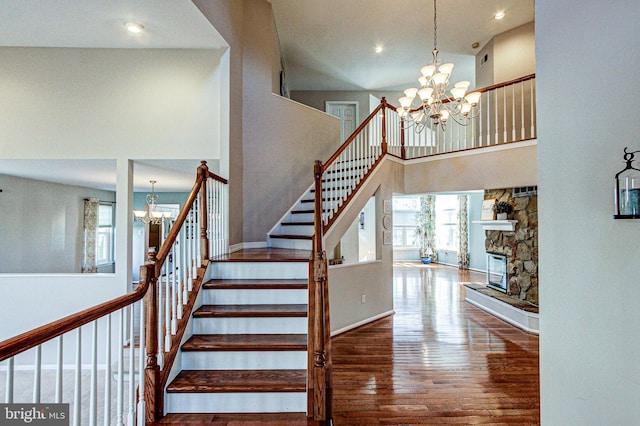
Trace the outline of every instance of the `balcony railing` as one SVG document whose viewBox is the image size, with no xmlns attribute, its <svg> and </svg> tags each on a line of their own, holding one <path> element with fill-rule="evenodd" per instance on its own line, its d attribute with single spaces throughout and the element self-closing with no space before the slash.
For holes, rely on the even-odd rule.
<svg viewBox="0 0 640 426">
<path fill-rule="evenodd" d="M 529 75 L 524 77 L 478 90 L 483 93 L 478 108 L 478 115 L 469 126 L 462 126 L 450 118 L 444 130 L 438 126 L 426 127 L 420 132 L 415 132 L 410 126 L 406 129 L 392 105 L 387 104 L 387 141 L 389 145 L 389 153 L 404 159 L 410 159 L 485 147 L 533 139 L 537 137 L 536 130 L 535 75 Z"/>
</svg>

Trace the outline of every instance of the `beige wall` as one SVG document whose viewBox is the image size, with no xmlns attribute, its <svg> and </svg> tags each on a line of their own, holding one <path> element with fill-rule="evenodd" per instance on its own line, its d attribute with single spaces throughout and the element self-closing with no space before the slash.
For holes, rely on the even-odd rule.
<svg viewBox="0 0 640 426">
<path fill-rule="evenodd" d="M 632 150 L 640 150 L 640 121 L 636 118 L 639 104 L 640 80 L 637 76 L 640 53 L 638 48 L 640 4 L 637 0 L 621 0 L 611 3 L 598 0 L 575 1 L 536 1 L 537 81 L 539 201 L 540 311 L 540 362 L 541 422 L 542 426 L 637 425 L 640 418 L 640 325 L 638 260 L 640 256 L 640 222 L 636 220 L 613 220 L 614 175 L 624 167 L 623 150 L 627 146 Z M 613 100 L 601 108 L 586 108 L 575 114 L 568 114 L 578 105 L 592 105 L 595 99 Z M 610 77 L 605 84 L 598 84 L 603 75 Z M 603 51 L 612 60 L 603 60 Z"/>
<path fill-rule="evenodd" d="M 499 146 L 493 149 L 486 148 L 474 153 L 448 154 L 425 159 L 408 161 L 405 167 L 405 194 L 415 194 L 433 192 L 480 190 L 515 186 L 537 185 L 537 147 L 535 142 L 523 142 Z"/>
<path fill-rule="evenodd" d="M 535 73 L 536 66 L 535 51 L 535 22 L 531 22 L 494 36 L 476 55 L 476 83 L 478 88 L 486 87 L 495 84 L 511 80 L 527 75 Z M 480 63 L 486 53 L 489 59 L 481 68 Z"/>
<path fill-rule="evenodd" d="M 394 192 L 402 192 L 403 180 L 402 165 L 387 156 L 373 174 L 365 183 L 359 194 L 355 197 L 341 216 L 329 230 L 325 236 L 325 248 L 334 247 L 356 218 L 371 196 L 376 195 L 376 230 L 377 238 L 376 247 L 378 262 L 330 267 L 328 276 L 331 310 L 331 330 L 335 332 L 391 312 L 393 308 L 393 252 L 392 245 L 384 245 L 382 239 L 382 230 L 383 204 L 384 200 L 391 200 Z M 366 303 L 361 303 L 361 295 L 366 295 Z"/>
</svg>

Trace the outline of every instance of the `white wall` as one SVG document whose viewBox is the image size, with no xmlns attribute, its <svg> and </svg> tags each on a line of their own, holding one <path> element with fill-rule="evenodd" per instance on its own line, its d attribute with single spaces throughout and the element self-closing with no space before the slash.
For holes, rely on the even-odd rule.
<svg viewBox="0 0 640 426">
<path fill-rule="evenodd" d="M 84 199 L 89 198 L 97 198 L 101 201 L 115 202 L 115 192 L 76 186 L 64 185 L 0 174 L 0 259 L 0 273 L 81 273 L 84 242 Z"/>
<path fill-rule="evenodd" d="M 637 118 L 640 88 L 638 74 L 640 29 L 636 21 L 640 13 L 640 3 L 634 0 L 599 1 L 595 0 L 567 1 L 537 0 L 536 5 L 537 105 L 538 111 L 539 228 L 540 286 L 540 343 L 541 421 L 544 426 L 637 425 L 640 418 L 640 351 L 640 283 L 638 269 L 640 254 L 640 222 L 636 220 L 612 220 L 614 174 L 624 167 L 622 158 L 624 146 L 640 150 L 640 122 Z M 581 109 L 576 113 L 576 106 L 594 106 Z"/>
<path fill-rule="evenodd" d="M 108 277 L 18 276 L 0 278 L 1 291 L 16 290 L 14 306 L 23 306 L 20 310 L 10 308 L 14 326 L 27 329 L 120 294 L 127 290 L 131 279 L 131 253 L 132 159 L 181 159 L 218 158 L 226 131 L 220 120 L 229 106 L 220 101 L 221 83 L 226 71 L 220 67 L 220 60 L 225 51 L 161 49 L 154 50 L 118 49 L 2 48 L 0 55 L 0 157 L 7 159 L 115 159 L 117 180 L 116 257 L 116 274 Z M 68 295 L 69 301 L 62 305 L 52 305 L 29 299 L 36 293 L 45 303 Z M 37 306 L 38 312 L 32 315 L 31 308 Z"/>
</svg>

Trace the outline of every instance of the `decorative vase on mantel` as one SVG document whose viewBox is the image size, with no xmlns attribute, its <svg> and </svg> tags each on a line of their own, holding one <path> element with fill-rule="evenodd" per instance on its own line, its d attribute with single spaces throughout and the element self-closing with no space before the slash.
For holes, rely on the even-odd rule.
<svg viewBox="0 0 640 426">
<path fill-rule="evenodd" d="M 507 220 L 507 213 L 497 213 L 496 215 L 496 219 L 499 220 Z"/>
</svg>

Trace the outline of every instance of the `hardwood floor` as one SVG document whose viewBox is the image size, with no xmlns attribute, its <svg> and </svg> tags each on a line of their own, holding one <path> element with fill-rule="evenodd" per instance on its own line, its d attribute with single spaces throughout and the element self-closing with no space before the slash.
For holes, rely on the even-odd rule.
<svg viewBox="0 0 640 426">
<path fill-rule="evenodd" d="M 464 302 L 464 282 L 484 282 L 484 274 L 465 272 L 450 267 L 412 263 L 397 263 L 394 269 L 394 315 L 333 338 L 333 425 L 340 425 L 472 425 L 538 425 L 539 421 L 538 337 L 522 331 Z M 232 415 L 200 417 L 193 415 L 168 417 L 161 424 L 255 425 L 260 424 L 295 426 L 316 424 L 304 420 L 304 414 L 285 415 Z"/>
<path fill-rule="evenodd" d="M 394 272 L 394 315 L 333 339 L 334 421 L 335 425 L 488 424 L 511 424 L 524 425 L 539 424 L 538 337 L 524 332 L 464 302 L 464 287 L 459 283 L 484 281 L 484 273 L 458 272 L 456 268 L 408 263 L 395 265 Z"/>
</svg>

